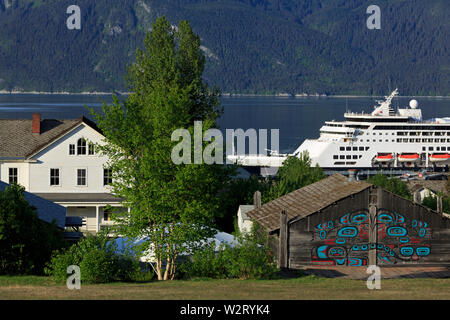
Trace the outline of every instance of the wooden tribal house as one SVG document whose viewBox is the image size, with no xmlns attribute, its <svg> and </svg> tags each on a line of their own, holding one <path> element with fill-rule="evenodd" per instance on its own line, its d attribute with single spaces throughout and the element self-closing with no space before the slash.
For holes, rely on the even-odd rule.
<svg viewBox="0 0 450 320">
<path fill-rule="evenodd" d="M 434 264 L 450 264 L 450 219 L 415 202 L 405 199 L 383 189 L 365 182 L 351 181 L 342 175 L 336 174 L 293 192 L 246 213 L 248 217 L 265 228 L 269 232 L 273 249 L 278 253 L 278 263 L 281 268 L 290 268 L 294 269 L 312 265 L 343 266 Z"/>
</svg>

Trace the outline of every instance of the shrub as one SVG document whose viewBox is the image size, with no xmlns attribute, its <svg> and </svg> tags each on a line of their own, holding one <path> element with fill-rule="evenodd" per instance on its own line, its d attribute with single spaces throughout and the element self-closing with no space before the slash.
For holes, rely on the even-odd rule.
<svg viewBox="0 0 450 320">
<path fill-rule="evenodd" d="M 105 283 L 115 281 L 131 281 L 143 279 L 137 259 L 131 256 L 119 255 L 115 253 L 116 246 L 107 238 L 106 233 L 99 233 L 98 236 L 89 235 L 78 243 L 67 250 L 63 251 L 55 252 L 45 270 L 46 274 L 53 276 L 56 281 L 64 281 L 68 278 L 67 271 L 67 267 L 71 265 L 79 265 L 81 272 L 81 280 L 87 283 Z M 145 278 L 151 278 L 147 272 Z"/>
<path fill-rule="evenodd" d="M 89 251 L 84 255 L 80 264 L 81 276 L 81 280 L 85 282 L 92 283 L 105 283 L 112 282 L 116 280 L 121 280 L 118 276 L 118 266 L 116 263 L 114 254 L 98 249 L 94 249 Z"/>
<path fill-rule="evenodd" d="M 228 278 L 249 279 L 271 278 L 277 270 L 270 248 L 267 244 L 266 237 L 255 231 L 250 235 L 239 235 L 238 240 L 239 244 L 234 247 L 224 244 L 220 246 L 217 252 L 215 250 L 215 244 L 212 243 L 195 250 L 191 258 L 183 263 L 180 269 L 188 277 Z"/>
<path fill-rule="evenodd" d="M 68 276 L 67 271 L 67 267 L 71 265 L 79 265 L 79 263 L 72 254 L 70 250 L 66 252 L 55 251 L 52 256 L 50 261 L 45 269 L 45 273 L 52 276 L 56 280 L 61 282 L 66 280 Z"/>
<path fill-rule="evenodd" d="M 234 248 L 228 248 L 227 257 L 230 261 L 227 266 L 229 276 L 233 278 L 246 279 L 257 279 L 270 277 L 277 271 L 276 266 L 273 260 L 271 252 L 269 248 L 263 244 L 259 243 L 253 239 L 249 238 L 244 239 L 239 241 L 239 245 Z"/>
<path fill-rule="evenodd" d="M 46 264 L 50 259 L 53 251 L 58 250 L 66 246 L 63 235 L 63 231 L 59 229 L 55 223 L 48 223 L 39 219 L 36 208 L 30 205 L 25 198 L 24 193 L 24 188 L 18 185 L 12 185 L 7 187 L 4 191 L 0 192 L 0 274 L 33 274 L 38 275 L 42 274 Z"/>
<path fill-rule="evenodd" d="M 207 244 L 201 248 L 195 249 L 190 259 L 184 261 L 180 267 L 180 271 L 185 273 L 189 277 L 225 278 L 228 277 L 227 263 L 229 262 L 228 256 L 229 257 L 228 247 L 222 244 L 216 254 L 215 243 Z"/>
</svg>

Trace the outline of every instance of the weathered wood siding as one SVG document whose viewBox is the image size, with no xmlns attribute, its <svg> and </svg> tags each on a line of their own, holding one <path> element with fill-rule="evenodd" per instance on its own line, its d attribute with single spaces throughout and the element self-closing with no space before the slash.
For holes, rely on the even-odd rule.
<svg viewBox="0 0 450 320">
<path fill-rule="evenodd" d="M 395 262 L 398 264 L 422 264 L 445 263 L 450 263 L 450 219 L 444 217 L 420 205 L 415 204 L 405 199 L 403 199 L 383 190 L 383 194 L 378 212 L 379 217 L 385 208 L 387 212 L 392 212 L 400 214 L 406 218 L 404 222 L 393 225 L 391 228 L 398 226 L 400 231 L 406 231 L 405 237 L 393 237 L 388 235 L 382 240 L 379 231 L 378 243 L 390 244 L 394 246 L 394 251 L 398 257 Z M 384 261 L 377 261 L 381 266 Z M 402 255 L 402 251 L 408 255 Z M 411 256 L 408 253 L 413 252 Z M 381 229 L 379 225 L 377 229 Z M 426 253 L 429 249 L 429 254 Z"/>
<path fill-rule="evenodd" d="M 305 265 L 339 265 L 360 266 L 369 265 L 369 253 L 376 255 L 370 259 L 380 265 L 398 265 L 450 263 L 450 220 L 422 206 L 396 196 L 388 192 L 367 189 L 352 195 L 320 211 L 291 223 L 288 229 L 288 266 L 293 269 Z M 369 205 L 376 206 L 376 217 L 370 218 Z"/>
<path fill-rule="evenodd" d="M 289 254 L 289 268 L 296 268 L 302 265 L 312 265 L 312 253 L 313 249 L 323 244 L 323 241 L 316 238 L 315 236 L 316 226 L 331 221 L 338 220 L 343 214 L 361 209 L 362 208 L 367 208 L 369 199 L 369 191 L 367 190 L 362 191 L 362 192 L 355 194 L 340 201 L 322 210 L 291 224 L 289 228 L 288 236 L 289 240 L 288 250 Z"/>
</svg>

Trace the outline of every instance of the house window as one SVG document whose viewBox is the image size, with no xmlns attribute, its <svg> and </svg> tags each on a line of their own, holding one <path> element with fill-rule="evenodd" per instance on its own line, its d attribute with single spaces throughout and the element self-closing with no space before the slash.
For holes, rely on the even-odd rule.
<svg viewBox="0 0 450 320">
<path fill-rule="evenodd" d="M 112 170 L 110 169 L 104 169 L 104 186 L 111 185 L 112 183 Z"/>
<path fill-rule="evenodd" d="M 75 155 L 75 146 L 74 144 L 70 144 L 69 147 L 69 155 Z"/>
<path fill-rule="evenodd" d="M 86 155 L 86 140 L 82 138 L 80 138 L 77 143 L 77 154 L 80 155 Z"/>
<path fill-rule="evenodd" d="M 53 186 L 59 186 L 60 184 L 60 170 L 58 169 L 50 169 L 50 185 Z"/>
<path fill-rule="evenodd" d="M 86 176 L 86 169 L 77 169 L 77 185 L 80 186 L 86 186 L 86 181 L 87 183 Z"/>
<path fill-rule="evenodd" d="M 104 216 L 103 220 L 106 221 L 111 221 L 111 213 L 112 213 L 110 209 L 105 209 L 103 210 Z"/>
<path fill-rule="evenodd" d="M 9 184 L 18 184 L 18 168 L 9 168 Z"/>
<path fill-rule="evenodd" d="M 90 155 L 94 155 L 94 145 L 93 143 L 89 143 L 88 150 L 88 154 Z"/>
</svg>

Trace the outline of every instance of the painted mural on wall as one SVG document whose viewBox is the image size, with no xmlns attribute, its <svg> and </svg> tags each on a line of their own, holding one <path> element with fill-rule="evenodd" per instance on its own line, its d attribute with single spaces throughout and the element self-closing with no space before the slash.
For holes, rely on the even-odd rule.
<svg viewBox="0 0 450 320">
<path fill-rule="evenodd" d="M 311 254 L 313 264 L 339 266 L 364 266 L 368 264 L 368 258 L 369 250 L 376 249 L 377 257 L 377 264 L 395 264 L 401 262 L 418 261 L 422 258 L 430 255 L 431 251 L 430 243 L 432 230 L 426 221 L 413 220 L 409 221 L 402 214 L 382 209 L 378 210 L 376 221 L 370 221 L 370 216 L 368 210 L 362 209 L 354 212 L 344 214 L 335 220 L 329 220 L 315 226 L 313 233 L 313 241 L 320 243 L 314 247 Z M 377 241 L 373 243 L 369 242 L 369 231 L 371 227 L 375 227 L 377 232 Z"/>
</svg>

